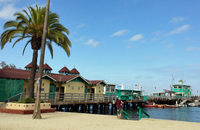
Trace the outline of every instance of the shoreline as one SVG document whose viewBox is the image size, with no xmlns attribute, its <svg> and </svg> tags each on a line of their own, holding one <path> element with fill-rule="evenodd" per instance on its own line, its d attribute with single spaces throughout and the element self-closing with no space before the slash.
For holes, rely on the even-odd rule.
<svg viewBox="0 0 200 130">
<path fill-rule="evenodd" d="M 52 129 L 65 130 L 77 130 L 81 129 L 94 130 L 103 130 L 101 129 L 108 130 L 113 129 L 117 130 L 121 130 L 144 129 L 144 130 L 149 129 L 182 129 L 188 130 L 189 129 L 198 130 L 200 125 L 200 123 L 191 122 L 177 121 L 158 119 L 147 118 L 143 118 L 139 121 L 140 120 L 120 120 L 116 118 L 116 116 L 105 115 L 91 114 L 83 113 L 61 112 L 57 112 L 53 113 L 47 113 L 41 114 L 42 118 L 43 119 L 32 119 L 32 114 L 30 115 L 9 114 L 5 113 L 0 113 L 0 130 L 7 130 L 5 129 L 14 130 L 33 130 L 37 129 L 38 130 L 43 129 L 54 130 Z"/>
</svg>

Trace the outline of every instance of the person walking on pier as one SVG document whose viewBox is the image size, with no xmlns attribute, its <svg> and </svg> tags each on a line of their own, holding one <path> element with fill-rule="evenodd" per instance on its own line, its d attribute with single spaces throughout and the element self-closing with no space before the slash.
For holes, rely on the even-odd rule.
<svg viewBox="0 0 200 130">
<path fill-rule="evenodd" d="M 121 119 L 121 115 L 123 110 L 122 107 L 122 102 L 120 98 L 119 97 L 116 103 L 118 110 L 117 109 L 118 115 L 118 119 Z"/>
</svg>

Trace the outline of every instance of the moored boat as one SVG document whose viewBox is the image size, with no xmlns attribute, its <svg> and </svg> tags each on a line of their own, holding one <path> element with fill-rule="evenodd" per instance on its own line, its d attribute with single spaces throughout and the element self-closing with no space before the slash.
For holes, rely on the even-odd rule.
<svg viewBox="0 0 200 130">
<path fill-rule="evenodd" d="M 181 106 L 170 105 L 166 105 L 166 107 L 173 108 L 179 108 Z"/>
<path fill-rule="evenodd" d="M 162 105 L 156 104 L 156 107 L 159 108 L 166 108 L 166 105 Z"/>
<path fill-rule="evenodd" d="M 143 107 L 156 107 L 156 105 L 143 105 Z"/>
</svg>

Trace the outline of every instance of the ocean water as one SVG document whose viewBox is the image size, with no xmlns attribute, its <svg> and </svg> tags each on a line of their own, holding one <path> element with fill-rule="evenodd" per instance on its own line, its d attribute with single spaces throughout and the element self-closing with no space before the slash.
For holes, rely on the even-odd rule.
<svg viewBox="0 0 200 130">
<path fill-rule="evenodd" d="M 174 120 L 179 121 L 196 122 L 200 123 L 200 107 L 181 107 L 179 108 L 163 108 L 165 109 L 159 108 L 143 108 L 151 117 L 149 118 L 159 119 Z"/>
<path fill-rule="evenodd" d="M 200 107 L 189 107 L 171 108 L 151 108 L 143 107 L 142 109 L 146 111 L 150 116 L 150 118 L 155 119 L 173 120 L 179 121 L 194 122 L 200 123 Z M 130 106 L 124 109 L 130 115 L 129 118 L 131 120 L 139 120 L 139 115 L 137 113 L 139 110 Z M 111 115 L 111 109 L 107 107 L 105 115 Z M 113 115 L 111 116 L 116 116 L 117 114 L 116 109 L 113 109 Z M 91 111 L 89 113 L 93 114 L 92 113 L 92 108 L 91 106 Z M 100 111 L 98 111 L 98 114 L 100 114 Z M 104 115 L 103 113 L 102 115 Z"/>
<path fill-rule="evenodd" d="M 200 123 L 200 107 L 189 107 L 171 108 L 151 108 L 143 107 L 142 109 L 146 111 L 150 116 L 150 118 L 157 119 L 172 120 L 181 121 L 192 122 L 196 122 Z M 132 120 L 138 120 L 139 118 L 138 113 L 137 115 L 138 109 L 136 108 L 129 107 L 124 109 L 126 112 L 130 114 L 129 119 Z M 111 114 L 111 112 L 112 111 L 108 110 L 107 114 Z M 114 109 L 114 114 L 116 117 L 116 113 Z"/>
</svg>

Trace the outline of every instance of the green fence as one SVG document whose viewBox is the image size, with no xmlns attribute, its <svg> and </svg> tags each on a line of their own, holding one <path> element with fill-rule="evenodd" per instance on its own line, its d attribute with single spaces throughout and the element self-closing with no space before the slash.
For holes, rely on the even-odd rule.
<svg viewBox="0 0 200 130">
<path fill-rule="evenodd" d="M 16 80 L 6 79 L 0 79 L 0 101 L 4 101 L 9 98 L 22 92 L 23 92 L 24 80 L 18 80 L 14 79 Z"/>
<path fill-rule="evenodd" d="M 140 107 L 138 105 L 137 109 L 140 111 L 136 113 L 139 115 L 139 120 L 141 120 L 141 118 L 145 118 L 145 116 L 148 118 L 151 116 Z M 142 115 L 143 114 L 145 115 Z"/>
</svg>

